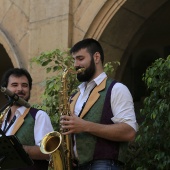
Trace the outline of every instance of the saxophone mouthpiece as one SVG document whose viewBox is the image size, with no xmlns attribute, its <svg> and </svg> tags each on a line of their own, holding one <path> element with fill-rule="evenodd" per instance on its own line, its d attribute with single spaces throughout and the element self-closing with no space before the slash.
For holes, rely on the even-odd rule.
<svg viewBox="0 0 170 170">
<path fill-rule="evenodd" d="M 85 70 L 85 68 L 81 68 L 77 70 L 77 73 L 83 73 Z"/>
</svg>

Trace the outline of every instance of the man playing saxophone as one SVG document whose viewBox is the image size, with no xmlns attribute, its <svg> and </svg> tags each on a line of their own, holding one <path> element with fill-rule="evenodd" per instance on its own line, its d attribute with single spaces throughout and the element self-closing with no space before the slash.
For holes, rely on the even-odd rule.
<svg viewBox="0 0 170 170">
<path fill-rule="evenodd" d="M 104 56 L 102 47 L 97 40 L 89 38 L 90 39 L 85 39 L 75 44 L 70 51 L 74 60 L 74 66 L 77 70 L 84 67 L 86 72 L 77 74 L 77 79 L 83 83 L 78 86 L 79 90 L 71 99 L 70 106 L 71 116 L 65 115 L 62 116 L 60 121 L 62 129 L 69 130 L 63 133 L 63 135 L 67 135 L 74 134 L 74 144 L 73 148 L 75 156 L 79 163 L 73 168 L 76 170 L 103 170 L 107 169 L 116 170 L 120 170 L 124 165 L 124 156 L 126 155 L 125 150 L 123 150 L 128 142 L 134 140 L 137 129 L 137 125 L 132 96 L 126 86 L 107 77 L 107 76 L 103 69 Z"/>
<path fill-rule="evenodd" d="M 48 168 L 48 163 L 47 159 L 49 159 L 49 155 L 47 154 L 43 154 L 40 150 L 40 143 L 42 139 L 45 135 L 46 134 L 54 130 L 53 129 L 53 128 L 49 117 L 46 112 L 30 107 L 32 108 L 27 108 L 23 106 L 18 102 L 16 101 L 12 105 L 7 113 L 4 118 L 1 129 L 3 130 L 6 135 L 6 136 L 13 135 L 17 136 L 19 140 L 23 146 L 24 150 L 29 154 L 30 158 L 34 161 L 34 165 L 30 167 L 26 168 L 20 168 L 17 170 L 47 170 Z M 1 87 L 4 87 L 10 91 L 26 101 L 30 100 L 30 92 L 32 88 L 32 79 L 30 75 L 27 70 L 20 68 L 15 68 L 7 70 L 3 76 L 1 83 Z"/>
</svg>

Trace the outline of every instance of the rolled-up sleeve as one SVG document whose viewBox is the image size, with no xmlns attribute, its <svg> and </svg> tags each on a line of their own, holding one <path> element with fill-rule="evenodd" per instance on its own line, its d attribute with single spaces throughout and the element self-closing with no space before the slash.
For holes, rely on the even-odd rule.
<svg viewBox="0 0 170 170">
<path fill-rule="evenodd" d="M 138 125 L 136 120 L 136 116 L 134 110 L 134 105 L 133 101 L 132 96 L 129 90 L 126 86 L 121 83 L 117 83 L 113 86 L 111 94 L 111 106 L 113 114 L 113 117 L 111 119 L 116 125 L 116 123 L 120 123 L 122 122 L 126 123 L 132 127 L 136 132 L 138 129 Z"/>
<path fill-rule="evenodd" d="M 40 143 L 44 136 L 48 133 L 53 131 L 53 129 L 50 118 L 47 113 L 41 110 L 39 110 L 36 115 L 35 119 L 34 134 L 35 144 L 39 146 L 40 146 Z"/>
</svg>

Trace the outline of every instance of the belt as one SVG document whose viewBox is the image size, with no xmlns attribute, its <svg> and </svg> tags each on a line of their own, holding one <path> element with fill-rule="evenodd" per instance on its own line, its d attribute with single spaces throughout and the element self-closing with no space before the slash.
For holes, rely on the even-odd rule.
<svg viewBox="0 0 170 170">
<path fill-rule="evenodd" d="M 82 164 L 78 164 L 76 168 L 75 169 L 75 170 L 79 170 L 80 168 L 80 170 L 84 168 L 85 170 L 85 167 L 91 166 L 94 162 L 99 161 L 101 160 L 93 160 Z M 104 160 L 106 161 L 110 161 L 110 163 L 116 165 L 117 166 L 124 167 L 125 164 L 124 163 L 117 160 Z"/>
</svg>

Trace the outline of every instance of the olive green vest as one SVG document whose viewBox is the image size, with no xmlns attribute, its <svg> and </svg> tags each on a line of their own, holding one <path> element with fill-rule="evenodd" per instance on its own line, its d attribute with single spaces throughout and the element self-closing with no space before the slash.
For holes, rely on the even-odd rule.
<svg viewBox="0 0 170 170">
<path fill-rule="evenodd" d="M 76 140 L 77 152 L 78 154 L 79 164 L 82 164 L 90 161 L 93 160 L 94 151 L 97 140 L 97 137 L 88 133 L 81 133 L 79 134 L 75 134 Z M 107 80 L 105 89 L 99 92 L 100 93 L 100 97 L 99 98 L 95 103 L 90 109 L 88 112 L 83 118 L 85 120 L 97 123 L 100 123 L 101 118 L 104 104 L 105 98 L 108 88 L 112 81 L 113 80 Z"/>
<path fill-rule="evenodd" d="M 22 125 L 16 133 L 17 134 L 15 134 L 21 143 L 22 145 L 26 145 L 33 146 L 35 145 L 34 134 L 34 128 L 35 120 L 35 116 L 38 110 L 34 108 L 31 108 L 29 112 L 25 118 L 25 119 Z M 17 170 L 48 170 L 48 161 L 44 160 L 33 160 L 34 162 L 33 166 L 32 166 L 25 168 L 20 168 Z"/>
<path fill-rule="evenodd" d="M 25 118 L 24 122 L 17 132 L 16 132 L 15 136 L 17 136 L 17 137 L 21 143 L 23 145 L 27 145 L 31 146 L 35 145 L 34 136 L 34 125 L 35 121 L 31 114 L 29 112 Z"/>
</svg>

